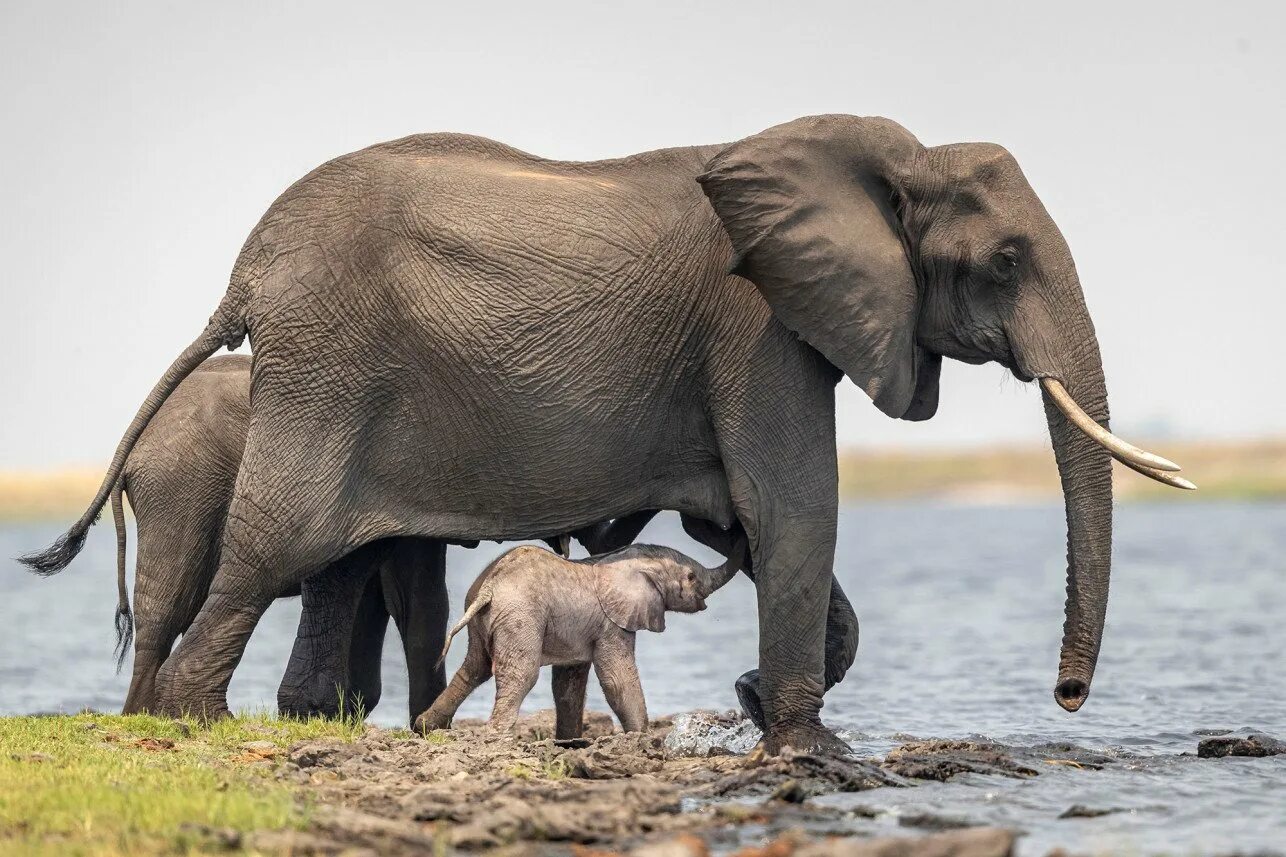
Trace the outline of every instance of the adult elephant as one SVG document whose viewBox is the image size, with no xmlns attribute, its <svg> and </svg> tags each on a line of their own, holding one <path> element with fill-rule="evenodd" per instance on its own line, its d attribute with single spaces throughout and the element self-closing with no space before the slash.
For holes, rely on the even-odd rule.
<svg viewBox="0 0 1286 857">
<path fill-rule="evenodd" d="M 451 134 L 416 135 L 349 154 L 321 166 L 283 193 L 253 230 L 235 265 L 229 291 L 204 330 L 163 375 L 126 432 L 95 503 L 59 543 L 28 561 L 37 569 L 54 569 L 75 553 L 139 434 L 172 388 L 205 357 L 250 335 L 255 348 L 250 432 L 224 536 L 220 568 L 202 612 L 162 669 L 169 711 L 225 712 L 227 682 L 262 611 L 284 586 L 369 541 L 400 535 L 476 539 L 565 532 L 639 509 L 670 508 L 725 527 L 738 520 L 749 535 L 758 590 L 760 685 L 768 751 L 844 747 L 819 721 L 824 679 L 824 630 L 836 533 L 835 383 L 846 373 L 890 417 L 918 420 L 934 415 L 941 357 L 1001 362 L 1022 380 L 1043 379 L 1050 429 L 1068 508 L 1069 578 L 1065 631 L 1055 696 L 1064 709 L 1077 710 L 1088 695 L 1104 622 L 1111 554 L 1110 452 L 1073 424 L 1050 391 L 1067 392 L 1075 421 L 1105 432 L 1107 397 L 1098 348 L 1068 247 L 1009 152 L 988 143 L 925 148 L 905 128 L 885 119 L 834 115 L 800 118 L 732 144 L 662 150 L 609 161 L 574 163 L 545 160 L 485 139 Z M 1160 479 L 1169 463 L 1100 437 Z"/>
</svg>

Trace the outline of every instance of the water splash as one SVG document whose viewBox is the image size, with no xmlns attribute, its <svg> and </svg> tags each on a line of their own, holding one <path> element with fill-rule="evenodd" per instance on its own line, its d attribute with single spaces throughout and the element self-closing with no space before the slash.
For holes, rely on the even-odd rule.
<svg viewBox="0 0 1286 857">
<path fill-rule="evenodd" d="M 739 715 L 731 715 L 699 710 L 674 716 L 672 729 L 665 739 L 666 751 L 677 756 L 706 756 L 723 752 L 736 755 L 743 755 L 751 751 L 763 735 L 749 719 L 739 719 Z"/>
</svg>

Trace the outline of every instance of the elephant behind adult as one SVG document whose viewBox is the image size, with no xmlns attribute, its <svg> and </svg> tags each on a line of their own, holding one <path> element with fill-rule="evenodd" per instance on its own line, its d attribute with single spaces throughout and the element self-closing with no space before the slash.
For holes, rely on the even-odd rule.
<svg viewBox="0 0 1286 857">
<path fill-rule="evenodd" d="M 663 150 L 610 161 L 575 163 L 544 160 L 485 139 L 449 134 L 411 136 L 325 163 L 283 193 L 253 230 L 235 266 L 229 291 L 203 332 L 167 370 L 123 437 L 95 506 L 53 548 L 29 559 L 37 570 L 55 569 L 73 555 L 142 428 L 175 385 L 205 357 L 250 335 L 255 345 L 253 420 L 210 599 L 164 668 L 170 706 L 224 712 L 228 680 L 260 615 L 277 591 L 370 540 L 401 535 L 474 539 L 565 532 L 639 509 L 670 508 L 725 527 L 738 520 L 749 535 L 759 597 L 761 691 L 768 749 L 844 747 L 821 723 L 824 635 L 837 523 L 834 386 L 845 373 L 891 418 L 928 419 L 936 410 L 940 358 L 1001 362 L 1023 381 L 1040 378 L 1068 511 L 1068 596 L 1056 699 L 1077 710 L 1089 692 L 1105 617 L 1111 550 L 1110 452 L 1085 431 L 1107 427 L 1107 397 L 1098 346 L 1067 245 L 1009 152 L 988 143 L 927 147 L 889 120 L 825 115 L 794 120 L 732 144 Z M 1137 456 L 1117 441 L 1115 452 L 1164 481 L 1164 460 Z"/>
<path fill-rule="evenodd" d="M 243 354 L 210 358 L 182 382 L 158 412 L 130 454 L 112 500 L 118 541 L 118 640 L 123 660 L 136 624 L 131 683 L 123 709 L 126 714 L 158 709 L 156 674 L 178 637 L 186 632 L 204 602 L 218 566 L 220 542 L 249 426 L 250 358 Z M 346 688 L 346 705 L 373 709 L 381 696 L 381 658 L 386 627 L 391 613 L 402 636 L 411 685 L 411 718 L 425 709 L 445 686 L 445 670 L 434 665 L 435 654 L 442 644 L 449 615 L 445 582 L 444 545 L 426 539 L 393 539 L 364 546 L 307 581 L 283 588 L 279 596 L 304 595 L 300 632 L 277 698 L 285 713 L 334 715 L 340 708 L 340 688 Z M 123 489 L 136 516 L 138 540 L 133 617 L 126 588 L 125 528 L 120 495 Z"/>
</svg>

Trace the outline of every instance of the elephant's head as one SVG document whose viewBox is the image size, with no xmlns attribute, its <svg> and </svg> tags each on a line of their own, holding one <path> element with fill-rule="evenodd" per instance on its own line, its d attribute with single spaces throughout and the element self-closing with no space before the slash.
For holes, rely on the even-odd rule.
<svg viewBox="0 0 1286 857">
<path fill-rule="evenodd" d="M 732 579 L 744 564 L 746 547 L 744 537 L 722 566 L 706 568 L 684 554 L 667 547 L 651 545 L 633 545 L 601 558 L 602 573 L 598 578 L 598 600 L 609 619 L 621 628 L 632 631 L 643 630 L 664 631 L 664 611 L 695 613 L 706 609 L 705 599 Z"/>
<path fill-rule="evenodd" d="M 1077 711 L 1088 695 L 1103 631 L 1110 573 L 1112 504 L 1110 462 L 1113 454 L 1138 471 L 1179 488 L 1192 485 L 1166 472 L 1178 467 L 1124 443 L 1108 433 L 1108 402 L 1098 345 L 1068 245 L 1010 154 L 999 145 L 974 143 L 925 148 L 903 127 L 885 119 L 835 115 L 802 118 L 735 143 L 716 154 L 699 180 L 732 241 L 731 271 L 753 282 L 779 319 L 857 383 L 888 416 L 910 420 L 926 420 L 936 413 L 941 357 L 974 363 L 998 361 L 1023 381 L 1041 380 L 1048 424 L 1065 496 L 1068 526 L 1068 581 L 1064 635 L 1055 698 L 1068 711 Z"/>
</svg>

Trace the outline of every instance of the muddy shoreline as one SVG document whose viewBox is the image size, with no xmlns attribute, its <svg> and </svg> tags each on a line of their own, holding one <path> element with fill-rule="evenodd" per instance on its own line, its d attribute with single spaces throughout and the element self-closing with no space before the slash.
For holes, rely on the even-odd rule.
<svg viewBox="0 0 1286 857">
<path fill-rule="evenodd" d="M 1062 743 L 1025 748 L 970 741 L 907 741 L 881 758 L 831 759 L 799 754 L 769 759 L 756 750 L 741 756 L 726 749 L 745 741 L 745 727 L 735 715 L 700 712 L 684 716 L 677 730 L 673 719 L 654 720 L 648 733 L 615 734 L 606 715 L 591 715 L 586 740 L 563 746 L 553 741 L 551 712 L 524 717 L 515 736 L 497 736 L 475 722 L 420 738 L 399 730 L 370 729 L 357 741 L 319 740 L 295 744 L 282 757 L 262 762 L 275 767 L 275 776 L 299 786 L 315 805 L 309 830 L 290 833 L 265 832 L 251 836 L 251 847 L 304 854 L 448 852 L 554 855 L 614 852 L 663 857 L 743 852 L 761 857 L 783 857 L 790 854 L 1009 854 L 1021 831 L 972 826 L 968 820 L 925 814 L 901 816 L 896 837 L 871 838 L 853 823 L 874 813 L 862 806 L 839 808 L 814 800 L 832 794 L 886 788 L 911 788 L 968 773 L 1030 779 L 1057 767 L 1092 774 L 1123 759 Z M 1112 812 L 1114 807 L 1070 806 L 1066 818 L 1084 818 Z"/>
</svg>

